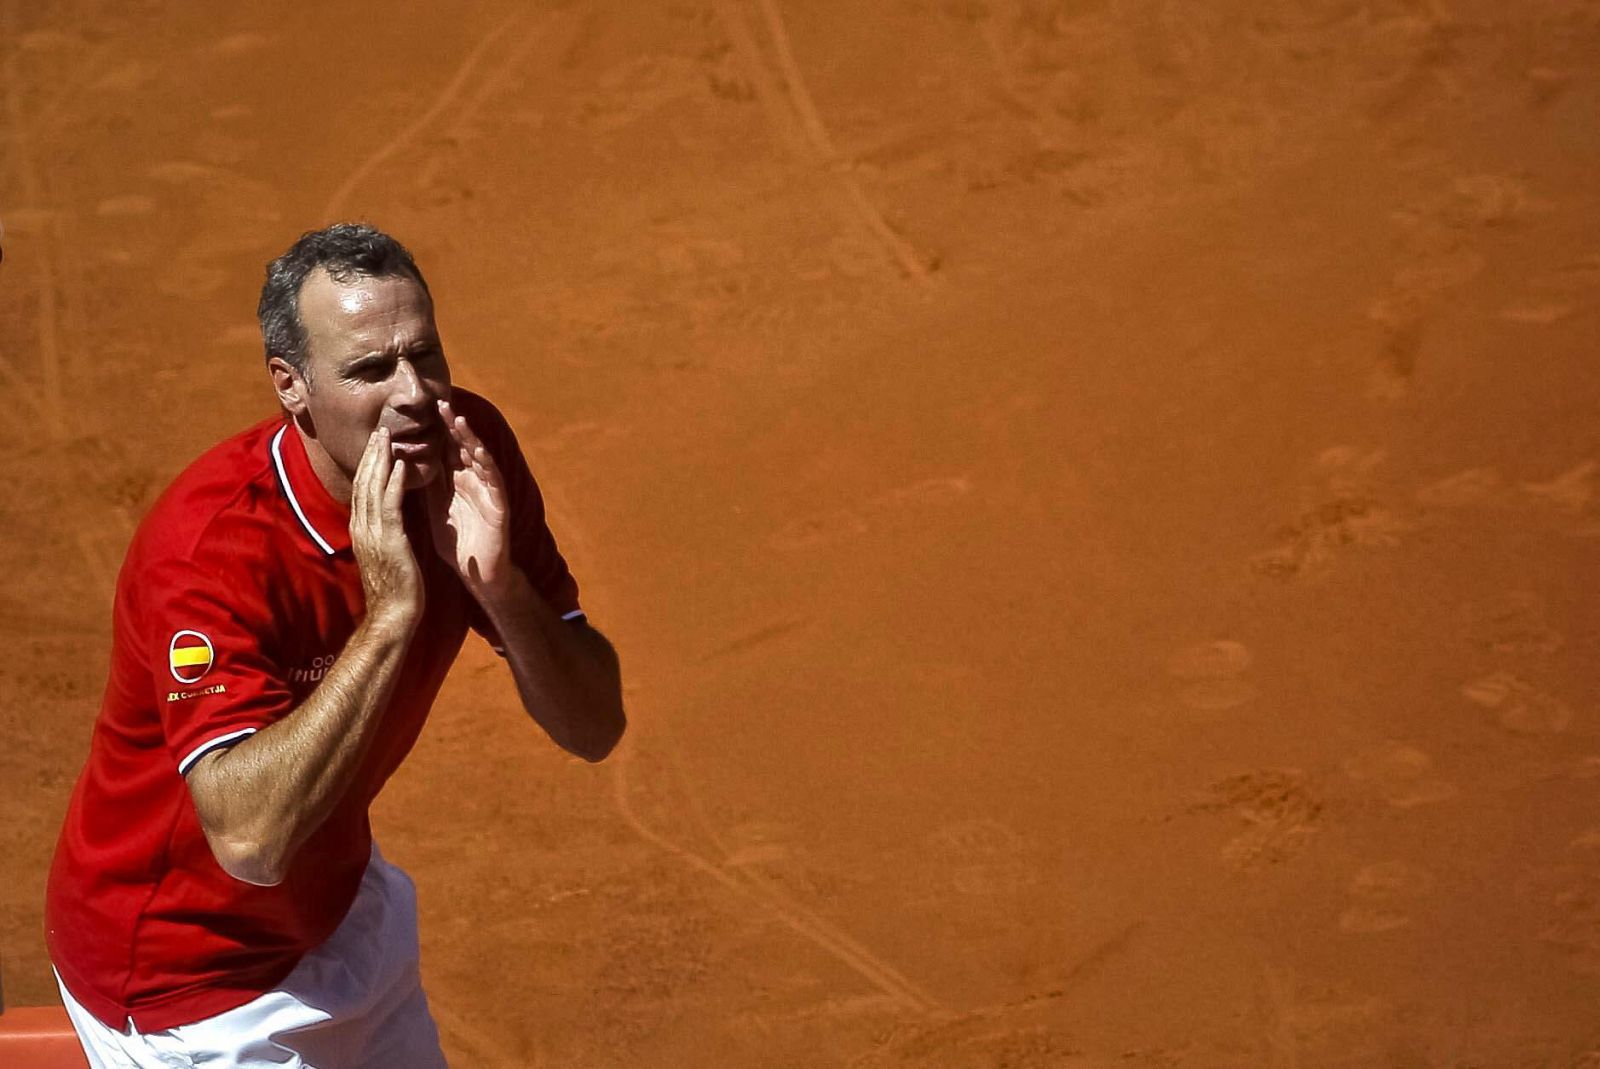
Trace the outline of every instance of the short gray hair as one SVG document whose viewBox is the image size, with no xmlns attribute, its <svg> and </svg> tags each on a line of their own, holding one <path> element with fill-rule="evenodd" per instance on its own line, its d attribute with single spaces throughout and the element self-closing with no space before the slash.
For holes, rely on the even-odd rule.
<svg viewBox="0 0 1600 1069">
<path fill-rule="evenodd" d="M 339 223 L 302 234 L 288 250 L 267 265 L 266 278 L 258 305 L 258 316 L 267 360 L 279 356 L 304 377 L 308 377 L 307 351 L 308 337 L 299 313 L 299 295 L 306 278 L 320 266 L 337 282 L 346 283 L 360 277 L 385 277 L 410 276 L 428 293 L 428 286 L 409 251 L 395 238 L 365 223 Z"/>
</svg>

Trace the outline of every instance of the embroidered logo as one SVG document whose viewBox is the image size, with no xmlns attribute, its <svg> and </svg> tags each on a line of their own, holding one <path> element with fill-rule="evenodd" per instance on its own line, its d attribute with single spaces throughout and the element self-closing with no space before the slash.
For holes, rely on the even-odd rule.
<svg viewBox="0 0 1600 1069">
<path fill-rule="evenodd" d="M 180 683 L 191 684 L 198 682 L 212 666 L 214 659 L 214 652 L 212 644 L 208 637 L 196 631 L 181 630 L 175 633 L 169 645 L 169 668 L 174 678 Z"/>
</svg>

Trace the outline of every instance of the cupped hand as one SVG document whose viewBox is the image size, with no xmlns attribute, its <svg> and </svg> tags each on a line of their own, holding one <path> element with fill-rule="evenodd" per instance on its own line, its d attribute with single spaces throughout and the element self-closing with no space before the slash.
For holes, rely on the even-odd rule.
<svg viewBox="0 0 1600 1069">
<path fill-rule="evenodd" d="M 391 458 L 389 430 L 378 427 L 370 437 L 355 474 L 352 489 L 350 530 L 352 547 L 359 568 L 369 617 L 378 614 L 397 614 L 408 621 L 421 614 L 425 598 L 421 572 L 406 533 L 401 510 L 406 476 L 404 460 Z"/>
<path fill-rule="evenodd" d="M 435 550 L 455 569 L 471 592 L 481 597 L 500 588 L 510 577 L 510 512 L 505 482 L 492 455 L 462 415 L 457 414 L 447 401 L 437 403 L 449 439 L 444 448 L 446 469 L 426 488 Z"/>
</svg>

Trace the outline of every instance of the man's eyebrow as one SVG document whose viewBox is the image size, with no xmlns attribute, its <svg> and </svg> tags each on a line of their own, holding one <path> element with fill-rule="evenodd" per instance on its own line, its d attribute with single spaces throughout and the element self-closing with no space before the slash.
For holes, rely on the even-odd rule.
<svg viewBox="0 0 1600 1069">
<path fill-rule="evenodd" d="M 386 347 L 353 356 L 341 364 L 341 371 L 355 371 L 397 359 L 399 355 L 418 353 L 429 353 L 442 350 L 440 343 L 436 338 L 418 341 L 405 347 Z"/>
<path fill-rule="evenodd" d="M 341 370 L 347 372 L 360 370 L 388 362 L 395 358 L 391 351 L 383 350 L 356 356 L 347 360 L 341 364 Z"/>
</svg>

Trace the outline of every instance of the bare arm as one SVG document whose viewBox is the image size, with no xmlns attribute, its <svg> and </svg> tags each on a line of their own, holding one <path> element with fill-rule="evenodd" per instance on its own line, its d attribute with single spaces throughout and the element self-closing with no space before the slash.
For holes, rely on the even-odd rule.
<svg viewBox="0 0 1600 1069">
<path fill-rule="evenodd" d="M 435 548 L 453 567 L 498 632 L 525 710 L 562 748 L 589 761 L 600 761 L 614 748 L 625 730 L 618 657 L 607 639 L 585 623 L 565 622 L 537 593 L 512 558 L 508 533 L 510 518 L 505 483 L 495 458 L 468 424 L 446 401 L 438 407 L 457 449 L 448 458 L 451 477 L 429 486 Z"/>
<path fill-rule="evenodd" d="M 206 755 L 188 772 L 188 786 L 207 840 L 222 869 L 241 881 L 268 886 L 280 883 L 295 852 L 321 825 L 339 802 L 379 728 L 423 604 L 421 577 L 406 537 L 400 512 L 404 475 L 402 462 L 389 463 L 389 437 L 380 429 L 370 440 L 353 485 L 351 532 L 366 597 L 367 614 L 316 690 L 289 715 L 229 748 Z"/>
<path fill-rule="evenodd" d="M 512 566 L 503 585 L 492 591 L 479 588 L 473 591 L 498 631 L 525 710 L 561 748 L 591 762 L 602 760 L 616 746 L 625 729 L 618 656 L 605 637 L 585 623 L 566 622 L 535 593 L 520 570 Z"/>
</svg>

